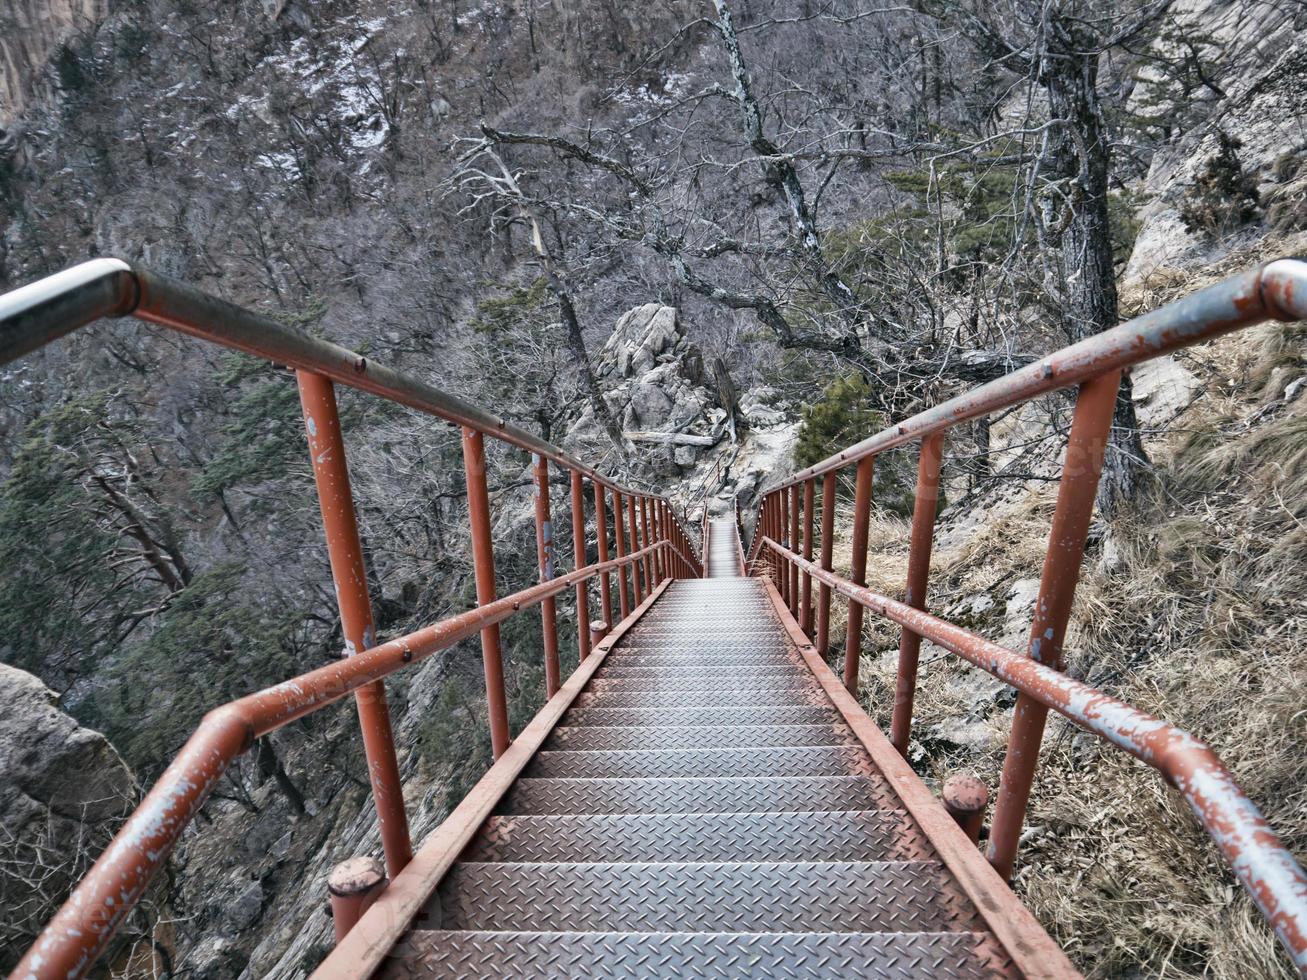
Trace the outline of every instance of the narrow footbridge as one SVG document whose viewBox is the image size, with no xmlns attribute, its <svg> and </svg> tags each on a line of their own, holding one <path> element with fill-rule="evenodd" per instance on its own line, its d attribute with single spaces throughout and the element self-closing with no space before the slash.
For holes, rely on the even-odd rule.
<svg viewBox="0 0 1307 980">
<path fill-rule="evenodd" d="M 1217 757 L 1197 738 L 1064 675 L 1060 657 L 1122 370 L 1138 362 L 1269 319 L 1307 319 L 1307 263 L 1284 259 L 1249 271 L 914 416 L 768 487 L 757 502 L 747 554 L 738 513 L 709 514 L 708 500 L 678 502 L 643 488 L 627 487 L 500 417 L 349 351 L 118 260 L 95 260 L 0 297 L 0 365 L 101 317 L 127 315 L 295 368 L 348 655 L 327 666 L 213 709 L 17 967 L 13 978 L 69 978 L 89 973 L 223 773 L 259 737 L 354 694 L 378 818 L 378 849 L 335 868 L 329 885 L 337 945 L 316 970 L 315 978 L 501 976 L 1076 977 L 1072 964 L 1009 887 L 1049 709 L 1154 768 L 1184 798 L 1299 970 L 1307 971 L 1307 877 Z M 1068 387 L 1076 403 L 1028 647 L 1010 651 L 928 612 L 929 568 L 944 439 L 950 427 Z M 403 636 L 376 642 L 334 391 L 347 384 L 461 427 L 478 607 Z M 383 679 L 474 636 L 481 641 L 494 765 L 416 851 L 409 830 Z M 933 789 L 905 762 L 922 638 L 1000 678 L 1019 692 L 1007 755 L 991 815 L 986 787 L 966 775 Z M 917 496 L 902 601 L 864 586 L 875 456 L 908 443 L 919 443 Z M 487 436 L 520 449 L 534 489 L 539 580 L 498 596 L 484 449 Z M 529 612 L 539 617 L 547 703 L 519 732 L 509 727 L 498 623 Z M 857 700 L 863 617 L 870 612 L 902 627 L 891 731 L 882 733 Z M 852 567 L 847 578 L 832 567 L 840 470 L 852 470 Z M 553 492 L 567 496 L 569 569 L 556 551 Z M 560 674 L 560 647 L 574 648 L 580 663 L 568 678 Z M 847 604 L 846 629 L 832 617 L 836 598 Z M 305 893 L 306 913 L 325 896 Z"/>
</svg>

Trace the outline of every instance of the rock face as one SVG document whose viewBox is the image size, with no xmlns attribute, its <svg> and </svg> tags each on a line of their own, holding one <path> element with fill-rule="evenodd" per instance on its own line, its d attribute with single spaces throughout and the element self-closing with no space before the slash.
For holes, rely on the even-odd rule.
<svg viewBox="0 0 1307 980">
<path fill-rule="evenodd" d="M 631 309 L 620 317 L 595 360 L 595 372 L 608 406 L 628 439 L 639 445 L 642 457 L 651 460 L 655 476 L 674 476 L 693 466 L 704 451 L 723 437 L 727 413 L 716 405 L 716 397 L 705 384 L 704 360 L 697 346 L 688 340 L 675 308 L 652 303 Z M 587 408 L 571 431 L 568 442 L 591 441 L 598 431 L 592 415 Z"/>
<path fill-rule="evenodd" d="M 57 708 L 57 695 L 35 676 L 0 663 L 0 801 L 0 908 L 6 909 L 8 920 L 0 925 L 0 971 L 8 971 L 58 905 L 74 877 L 79 877 L 136 801 L 136 785 L 132 773 L 103 735 L 83 727 Z"/>
<path fill-rule="evenodd" d="M 9 125 L 29 103 L 37 80 L 58 48 L 75 35 L 93 30 L 108 13 L 108 0 L 7 0 L 0 10 L 0 128 Z"/>
</svg>

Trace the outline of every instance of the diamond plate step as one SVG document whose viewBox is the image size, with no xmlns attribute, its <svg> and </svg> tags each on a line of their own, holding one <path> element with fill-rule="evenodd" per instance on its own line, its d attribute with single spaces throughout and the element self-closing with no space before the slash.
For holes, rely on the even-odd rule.
<svg viewBox="0 0 1307 980">
<path fill-rule="evenodd" d="M 742 708 L 719 707 L 651 708 L 638 709 L 606 707 L 573 707 L 564 715 L 563 724 L 571 726 L 593 725 L 614 726 L 674 726 L 771 725 L 818 724 L 837 723 L 839 714 L 830 705 L 773 705 Z"/>
<path fill-rule="evenodd" d="M 492 816 L 462 858 L 466 861 L 587 862 L 900 861 L 934 860 L 934 850 L 902 811 L 866 810 L 787 813 L 572 815 L 544 816 Z"/>
<path fill-rule="evenodd" d="M 589 694 L 609 693 L 618 694 L 650 692 L 690 692 L 719 691 L 726 683 L 735 692 L 767 692 L 786 693 L 794 691 L 811 691 L 815 686 L 810 673 L 806 677 L 796 672 L 786 675 L 770 675 L 758 676 L 751 671 L 746 673 L 718 669 L 712 670 L 682 672 L 680 676 L 657 675 L 642 677 L 609 677 L 605 674 L 594 678 L 586 688 Z"/>
<path fill-rule="evenodd" d="M 585 726 L 556 728 L 544 745 L 546 751 L 584 750 L 687 750 L 709 745 L 721 748 L 756 746 L 818 746 L 858 744 L 849 729 L 841 723 L 824 724 L 758 726 L 681 726 L 677 727 Z"/>
<path fill-rule="evenodd" d="M 704 690 L 684 691 L 583 692 L 577 696 L 573 706 L 583 709 L 594 707 L 631 709 L 654 708 L 674 709 L 679 708 L 725 706 L 756 706 L 762 704 L 769 706 L 809 705 L 827 707 L 830 703 L 815 682 L 805 682 L 801 685 L 772 688 L 742 688 L 731 682 L 725 682 L 716 688 Z"/>
<path fill-rule="evenodd" d="M 806 668 L 796 666 L 798 662 L 781 648 L 774 651 L 760 651 L 753 649 L 742 649 L 737 652 L 703 653 L 655 653 L 649 647 L 638 650 L 621 647 L 609 654 L 603 669 L 604 675 L 615 666 L 631 669 L 673 669 L 700 670 L 717 666 L 745 669 L 790 666 L 794 666 L 801 670 Z"/>
<path fill-rule="evenodd" d="M 672 661 L 658 665 L 643 665 L 631 664 L 619 656 L 604 663 L 596 678 L 608 681 L 617 679 L 634 681 L 652 679 L 675 686 L 682 682 L 693 681 L 720 683 L 721 675 L 728 672 L 724 667 L 736 667 L 729 673 L 737 673 L 752 679 L 773 678 L 795 678 L 812 676 L 807 670 L 788 658 L 774 658 L 770 661 L 751 665 L 723 665 L 719 668 L 701 664 L 688 664 Z"/>
<path fill-rule="evenodd" d="M 730 749 L 705 749 L 682 751 L 645 750 L 627 751 L 543 751 L 536 754 L 523 775 L 530 777 L 598 778 L 674 778 L 875 775 L 877 771 L 862 747 L 754 747 Z"/>
<path fill-rule="evenodd" d="M 695 863 L 667 864 L 519 863 L 456 863 L 427 907 L 427 924 L 447 929 L 518 931 L 718 932 L 860 932 L 971 931 L 979 919 L 967 900 L 936 862 Z"/>
<path fill-rule="evenodd" d="M 881 777 L 854 776 L 805 777 L 644 779 L 519 778 L 495 811 L 501 814 L 580 814 L 778 812 L 837 810 L 896 809 L 900 803 Z"/>
<path fill-rule="evenodd" d="M 852 976 L 883 980 L 997 980 L 1020 975 L 1004 952 L 988 935 L 966 932 L 890 934 L 880 933 L 662 934 L 616 933 L 420 932 L 412 933 L 377 976 L 397 980 L 408 978 L 619 977 L 635 980 L 690 976 L 712 980 L 736 980 L 743 976 L 814 980 L 846 980 Z"/>
</svg>

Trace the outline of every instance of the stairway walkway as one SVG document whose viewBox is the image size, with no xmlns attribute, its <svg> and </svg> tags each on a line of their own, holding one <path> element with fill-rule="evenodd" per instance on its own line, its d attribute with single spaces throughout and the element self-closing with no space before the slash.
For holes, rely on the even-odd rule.
<svg viewBox="0 0 1307 980">
<path fill-rule="evenodd" d="M 616 976 L 989 977 L 1018 975 L 1011 961 L 795 650 L 759 578 L 739 578 L 735 524 L 721 520 L 711 530 L 708 579 L 674 582 L 620 642 L 449 873 L 426 908 L 428 929 L 409 933 L 383 976 Z"/>
</svg>

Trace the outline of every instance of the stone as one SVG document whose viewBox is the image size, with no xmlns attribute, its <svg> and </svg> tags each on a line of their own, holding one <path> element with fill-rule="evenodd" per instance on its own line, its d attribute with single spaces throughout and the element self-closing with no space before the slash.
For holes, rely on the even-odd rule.
<svg viewBox="0 0 1307 980">
<path fill-rule="evenodd" d="M 1131 370 L 1132 394 L 1140 424 L 1150 427 L 1160 427 L 1170 422 L 1193 401 L 1202 389 L 1202 381 L 1169 354 L 1137 365 Z"/>
<path fill-rule="evenodd" d="M 241 932 L 258 922 L 261 916 L 265 902 L 265 893 L 259 880 L 254 880 L 238 892 L 235 897 L 228 902 L 224 910 L 223 918 L 228 931 L 235 933 Z"/>
<path fill-rule="evenodd" d="M 59 696 L 34 675 L 0 663 L 0 860 L 13 869 L 31 866 L 41 885 L 36 889 L 23 880 L 21 872 L 0 875 L 0 909 L 6 910 L 6 937 L 19 939 L 0 953 L 0 973 L 15 966 L 17 951 L 26 947 L 57 908 L 60 900 L 80 877 L 136 803 L 137 787 L 131 770 L 103 735 L 83 726 L 58 708 Z"/>
</svg>

